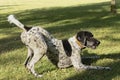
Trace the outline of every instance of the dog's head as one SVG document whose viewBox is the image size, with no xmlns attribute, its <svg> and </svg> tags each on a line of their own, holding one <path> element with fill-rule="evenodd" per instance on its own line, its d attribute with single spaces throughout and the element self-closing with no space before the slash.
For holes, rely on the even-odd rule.
<svg viewBox="0 0 120 80">
<path fill-rule="evenodd" d="M 78 32 L 76 37 L 77 41 L 81 43 L 83 46 L 94 49 L 100 44 L 100 40 L 99 42 L 96 38 L 94 38 L 92 33 L 88 31 L 82 31 Z"/>
</svg>

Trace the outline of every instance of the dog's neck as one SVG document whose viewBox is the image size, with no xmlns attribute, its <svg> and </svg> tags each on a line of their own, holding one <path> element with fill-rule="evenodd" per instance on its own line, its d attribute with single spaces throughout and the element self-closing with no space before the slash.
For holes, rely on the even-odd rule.
<svg viewBox="0 0 120 80">
<path fill-rule="evenodd" d="M 76 43 L 80 46 L 81 49 L 84 49 L 86 47 L 82 44 L 84 43 L 82 43 L 76 39 Z"/>
<path fill-rule="evenodd" d="M 68 39 L 70 40 L 68 41 L 72 42 L 75 47 L 75 48 L 80 49 L 86 48 L 85 47 L 81 42 L 76 39 L 76 36 L 74 36 Z"/>
</svg>

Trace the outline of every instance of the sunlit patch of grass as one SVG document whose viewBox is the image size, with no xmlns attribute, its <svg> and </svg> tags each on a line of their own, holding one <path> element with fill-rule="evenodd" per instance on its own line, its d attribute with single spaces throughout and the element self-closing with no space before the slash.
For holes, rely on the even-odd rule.
<svg viewBox="0 0 120 80">
<path fill-rule="evenodd" d="M 11 0 L 13 1 L 9 0 L 4 0 L 6 1 L 1 0 L 0 2 L 2 9 L 1 8 L 1 13 L 8 13 L 9 12 L 10 13 L 14 11 L 18 11 L 16 12 L 23 10 L 33 9 L 38 8 L 42 8 L 57 7 L 65 7 L 77 5 L 81 4 L 85 4 L 96 3 L 110 1 L 108 0 L 101 0 L 99 1 L 100 0 L 96 1 L 84 0 L 85 1 L 77 0 L 78 1 L 70 0 L 65 1 L 57 0 L 52 1 L 48 0 L 33 0 L 35 1 L 29 0 L 31 1 L 23 0 L 25 1 L 21 0 L 20 1 L 16 0 Z"/>
</svg>

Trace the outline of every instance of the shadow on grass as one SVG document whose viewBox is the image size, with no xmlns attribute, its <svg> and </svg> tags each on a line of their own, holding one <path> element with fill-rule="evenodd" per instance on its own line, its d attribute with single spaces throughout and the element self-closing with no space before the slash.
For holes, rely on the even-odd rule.
<svg viewBox="0 0 120 80">
<path fill-rule="evenodd" d="M 23 11 L 16 12 L 14 13 L 20 21 L 24 23 L 24 24 L 33 25 L 44 25 L 47 30 L 53 34 L 63 34 L 67 33 L 67 34 L 71 33 L 73 34 L 80 30 L 88 30 L 92 29 L 96 30 L 100 28 L 112 27 L 113 30 L 120 25 L 118 21 L 120 20 L 120 16 L 119 14 L 115 15 L 110 14 L 109 7 L 109 2 L 103 2 L 105 3 L 100 3 L 88 5 L 84 5 L 73 7 L 66 7 L 62 8 L 58 7 L 57 8 L 39 9 L 35 9 Z M 7 21 L 7 16 L 12 13 L 7 13 L 9 14 L 4 14 L 0 16 L 1 19 L 0 28 L 1 29 L 5 28 L 6 29 L 11 27 L 9 23 Z M 118 8 L 120 8 L 120 5 L 118 5 Z M 5 33 L 7 32 L 2 32 Z M 118 27 L 117 29 L 119 29 Z"/>
<path fill-rule="evenodd" d="M 120 54 L 120 53 L 112 53 L 107 55 L 102 54 L 104 55 L 98 55 L 101 57 L 99 59 L 111 59 L 116 60 L 114 62 L 110 63 L 107 64 L 106 62 L 105 66 L 108 66 L 112 69 L 110 70 L 86 70 L 82 73 L 79 73 L 79 72 L 73 76 L 70 77 L 64 80 L 113 80 L 111 79 L 115 78 L 115 80 L 119 80 L 120 78 L 119 79 L 120 73 L 120 68 L 119 70 L 120 64 L 120 56 L 119 58 Z M 92 59 L 94 60 L 88 59 L 85 61 L 82 62 L 86 64 L 87 64 L 87 65 L 94 62 L 98 60 L 98 59 Z M 89 55 L 90 54 L 88 53 L 84 55 L 87 55 L 92 56 L 90 55 L 95 55 L 98 56 L 96 54 L 92 53 Z"/>
<path fill-rule="evenodd" d="M 46 29 L 53 33 L 69 32 L 76 31 L 84 29 L 84 30 L 87 29 L 95 28 L 96 29 L 102 28 L 109 27 L 110 24 L 112 28 L 112 25 L 116 25 L 116 26 L 120 25 L 119 23 L 116 23 L 119 21 L 120 17 L 120 15 L 114 15 L 110 14 L 109 10 L 105 8 L 109 8 L 108 5 L 110 4 L 106 3 L 98 3 L 100 4 L 95 4 L 83 6 L 70 7 L 62 8 L 43 9 L 42 10 L 40 9 L 35 9 L 22 12 L 21 12 L 17 14 L 21 19 L 21 21 L 25 23 L 25 24 L 34 25 L 45 25 L 46 23 Z M 52 26 L 49 25 L 52 23 Z"/>
<path fill-rule="evenodd" d="M 23 45 L 21 41 L 19 40 L 21 40 L 20 37 L 16 36 L 12 36 L 14 37 L 11 37 L 0 39 L 0 54 L 3 53 L 11 51 L 15 49 L 18 49 L 23 47 Z"/>
<path fill-rule="evenodd" d="M 120 16 L 119 14 L 115 15 L 110 14 L 109 7 L 109 2 L 103 2 L 105 3 L 100 3 L 88 5 L 72 7 L 66 7 L 62 8 L 58 7 L 57 8 L 39 9 L 35 9 L 23 11 L 15 12 L 15 14 L 19 20 L 25 24 L 32 25 L 44 25 L 47 30 L 53 34 L 66 34 L 63 32 L 69 33 L 75 34 L 74 33 L 80 30 L 89 30 L 94 28 L 94 30 L 96 30 L 100 28 L 111 27 L 113 28 L 113 30 L 120 25 L 118 21 L 120 20 Z M 0 24 L 0 29 L 4 28 L 6 29 L 11 27 L 9 23 L 7 21 L 7 17 L 10 13 L 8 14 L 4 14 L 0 16 L 1 19 Z M 117 7 L 120 8 L 120 6 Z M 118 27 L 117 29 L 119 29 Z"/>
<path fill-rule="evenodd" d="M 60 32 L 61 34 L 61 31 L 66 31 L 66 30 L 68 31 L 77 30 L 81 28 L 98 28 L 105 27 L 109 25 L 115 25 L 113 24 L 120 25 L 115 22 L 118 22 L 120 18 L 120 15 L 114 15 L 110 14 L 109 9 L 109 3 L 107 2 L 103 2 L 105 3 L 100 3 L 88 5 L 72 7 L 58 8 L 60 7 L 56 8 L 40 9 L 39 8 L 37 9 L 28 10 L 20 12 L 19 10 L 19 12 L 15 12 L 15 16 L 16 14 L 18 18 L 19 19 L 24 23 L 30 25 L 43 25 L 52 23 L 56 23 L 56 25 L 51 25 L 53 26 L 45 29 L 47 29 L 52 32 Z M 6 23 L 6 18 L 4 19 L 2 18 L 5 17 L 7 17 L 7 15 L 3 15 L 5 16 L 1 16 L 2 20 L 4 20 L 3 23 L 1 23 L 2 28 L 6 28 L 7 25 L 8 27 L 8 23 Z M 120 7 L 119 5 L 118 8 Z"/>
<path fill-rule="evenodd" d="M 20 21 L 23 22 L 24 24 L 28 24 L 28 25 L 43 25 L 46 26 L 45 29 L 47 29 L 48 31 L 51 32 L 52 34 L 61 34 L 62 36 L 69 35 L 70 34 L 70 36 L 74 35 L 76 32 L 78 32 L 79 30 L 98 30 L 99 28 L 106 28 L 106 27 L 111 27 L 113 31 L 113 32 L 116 32 L 116 30 L 119 30 L 120 28 L 119 26 L 120 26 L 120 23 L 118 22 L 120 20 L 120 15 L 118 14 L 117 15 L 112 15 L 112 14 L 111 15 L 108 8 L 109 8 L 109 3 L 108 2 L 104 2 L 104 3 L 91 4 L 91 5 L 76 6 L 76 7 L 64 7 L 64 8 L 60 8 L 58 7 L 58 8 L 48 8 L 48 9 L 32 9 L 32 10 L 21 11 L 21 12 L 19 11 L 19 12 L 15 12 L 15 15 L 17 16 Z M 4 31 L 4 29 L 8 29 L 9 28 L 10 29 L 10 27 L 12 28 L 13 26 L 12 26 L 7 22 L 7 17 L 9 15 L 9 13 L 8 14 L 4 14 L 0 16 L 1 20 L 0 21 L 1 23 L 0 23 L 0 29 L 3 29 L 3 31 L 1 33 L 6 34 L 8 32 Z M 11 40 L 12 38 L 9 39 L 8 37 L 7 39 L 2 39 L 0 41 L 2 43 L 2 41 L 4 41 L 4 40 L 6 41 L 6 43 L 5 44 L 7 44 L 8 42 L 12 42 L 11 45 L 14 45 L 15 42 L 12 42 L 12 40 Z M 5 49 L 6 51 L 7 49 L 10 50 L 11 48 L 4 47 L 2 48 L 3 50 L 2 51 Z M 120 8 L 120 5 L 118 5 L 118 8 Z M 105 37 L 104 39 L 109 39 L 109 38 L 107 38 Z M 113 39 L 110 39 L 110 40 L 115 41 Z M 10 40 L 7 42 L 6 40 Z M 9 45 L 5 45 L 5 46 L 9 46 Z M 9 5 L 6 6 L 9 7 Z M 16 6 L 16 5 L 13 5 L 13 6 Z M 3 6 L 4 8 L 5 6 Z M 14 26 L 15 28 L 16 26 Z M 17 43 L 20 44 L 20 43 Z M 3 45 L 3 44 L 0 44 Z"/>
</svg>

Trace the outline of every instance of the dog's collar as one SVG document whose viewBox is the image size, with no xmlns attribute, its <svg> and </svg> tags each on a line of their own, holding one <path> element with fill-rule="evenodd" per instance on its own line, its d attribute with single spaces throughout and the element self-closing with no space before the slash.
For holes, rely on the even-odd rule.
<svg viewBox="0 0 120 80">
<path fill-rule="evenodd" d="M 69 41 L 70 42 L 71 42 L 74 47 L 78 49 L 82 49 L 86 47 L 83 45 L 82 44 L 82 43 L 77 40 L 76 37 L 77 36 L 74 36 L 70 38 Z"/>
<path fill-rule="evenodd" d="M 76 44 L 77 42 L 78 46 L 80 46 L 81 49 L 85 48 L 85 47 L 81 42 L 76 39 Z"/>
</svg>

